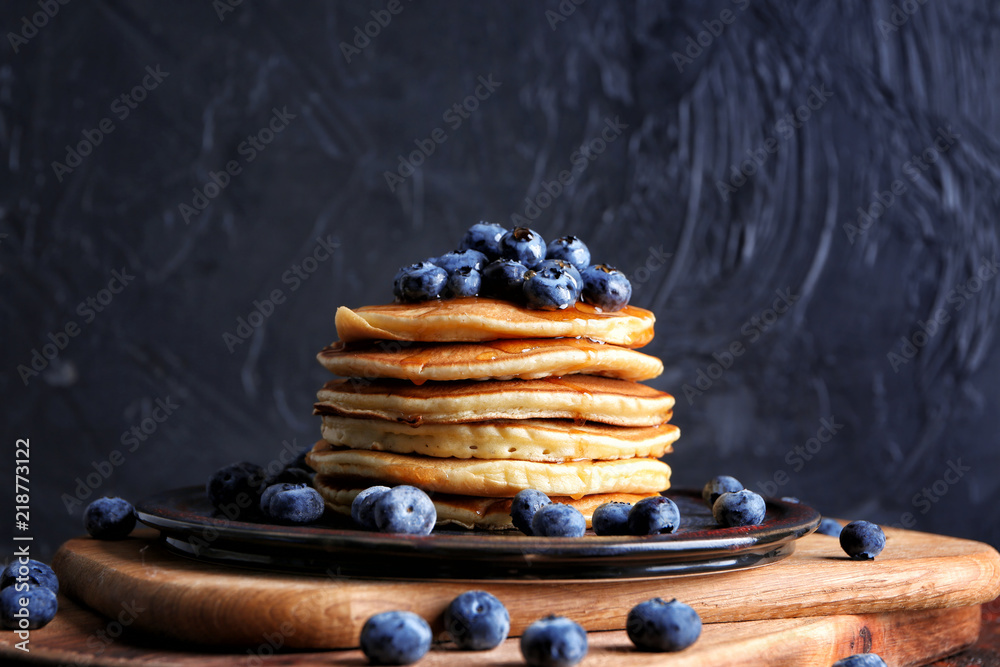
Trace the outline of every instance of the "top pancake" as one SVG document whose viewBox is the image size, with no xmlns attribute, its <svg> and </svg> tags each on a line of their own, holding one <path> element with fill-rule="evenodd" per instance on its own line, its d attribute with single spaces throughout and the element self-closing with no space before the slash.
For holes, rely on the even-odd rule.
<svg viewBox="0 0 1000 667">
<path fill-rule="evenodd" d="M 585 337 L 597 341 L 633 348 L 641 347 L 653 339 L 655 317 L 650 311 L 629 305 L 617 312 L 603 312 L 591 305 L 581 302 L 562 310 L 550 311 L 529 309 L 507 301 L 485 298 L 469 297 L 408 304 L 393 304 L 363 307 L 353 310 L 346 307 L 338 307 L 335 323 L 340 340 L 346 343 L 374 339 L 425 342 L 475 342 L 517 338 Z"/>
</svg>

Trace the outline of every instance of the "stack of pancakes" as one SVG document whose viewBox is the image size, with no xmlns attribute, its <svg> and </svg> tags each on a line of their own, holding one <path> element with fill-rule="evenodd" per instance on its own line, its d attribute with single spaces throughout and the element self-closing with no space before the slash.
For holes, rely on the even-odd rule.
<svg viewBox="0 0 1000 667">
<path fill-rule="evenodd" d="M 423 303 L 337 309 L 338 341 L 318 354 L 319 362 L 342 379 L 330 381 L 319 391 L 314 413 L 322 416 L 322 437 L 306 460 L 317 472 L 315 485 L 331 510 L 348 515 L 353 498 L 368 486 L 410 484 L 427 492 L 437 507 L 438 521 L 473 528 L 510 529 L 510 498 L 531 487 L 578 508 L 590 523 L 594 509 L 610 501 L 634 502 L 669 488 L 670 468 L 658 458 L 670 451 L 680 431 L 670 423 L 674 397 L 639 383 L 662 373 L 661 360 L 634 350 L 653 339 L 653 313 L 633 306 L 608 314 L 582 302 L 562 311 L 530 310 L 509 302 L 482 298 L 464 298 Z"/>
</svg>

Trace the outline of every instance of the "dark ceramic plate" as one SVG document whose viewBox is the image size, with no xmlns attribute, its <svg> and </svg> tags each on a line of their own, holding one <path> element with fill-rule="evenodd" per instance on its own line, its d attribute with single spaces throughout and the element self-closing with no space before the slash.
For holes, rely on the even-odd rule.
<svg viewBox="0 0 1000 667">
<path fill-rule="evenodd" d="M 230 520 L 214 511 L 205 498 L 204 487 L 188 487 L 156 495 L 137 505 L 138 519 L 158 530 L 170 549 L 202 561 L 300 573 L 323 573 L 331 575 L 386 578 L 493 579 L 501 578 L 576 579 L 651 577 L 733 570 L 773 563 L 793 553 L 795 540 L 816 529 L 821 515 L 806 505 L 768 498 L 766 518 L 761 526 L 719 529 L 697 491 L 673 490 L 664 493 L 676 502 L 682 514 L 682 525 L 675 534 L 635 537 L 599 537 L 590 532 L 582 538 L 531 538 L 516 532 L 491 533 L 441 529 L 426 537 L 365 532 L 354 529 L 338 517 L 325 517 L 319 525 L 287 526 Z"/>
</svg>

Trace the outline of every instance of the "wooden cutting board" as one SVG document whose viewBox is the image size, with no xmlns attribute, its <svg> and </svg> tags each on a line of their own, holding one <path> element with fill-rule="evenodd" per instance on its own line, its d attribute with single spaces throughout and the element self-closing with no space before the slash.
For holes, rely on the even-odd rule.
<svg viewBox="0 0 1000 667">
<path fill-rule="evenodd" d="M 973 643 L 980 631 L 980 607 L 948 609 L 892 612 L 855 616 L 845 615 L 764 621 L 706 624 L 698 641 L 683 652 L 672 654 L 640 653 L 633 648 L 624 631 L 594 632 L 588 634 L 589 653 L 580 667 L 642 667 L 667 664 L 682 667 L 745 667 L 752 664 L 773 667 L 827 667 L 836 660 L 856 652 L 877 652 L 893 666 L 923 665 L 939 657 L 952 654 Z M 249 667 L 297 667 L 301 665 L 345 665 L 360 667 L 369 664 L 359 650 L 290 652 L 274 652 L 269 641 L 226 651 L 181 645 L 177 642 L 152 638 L 126 627 L 121 635 L 113 622 L 63 597 L 56 620 L 31 634 L 31 662 L 84 666 L 122 667 L 139 663 L 147 667 L 227 667 L 238 665 Z M 438 644 L 417 663 L 420 667 L 467 667 L 471 664 L 493 667 L 515 667 L 523 664 L 517 639 L 511 639 L 492 651 L 471 653 L 458 651 L 452 644 Z M 0 660 L 28 657 L 13 648 L 13 633 L 0 632 Z"/>
<path fill-rule="evenodd" d="M 201 563 L 173 555 L 153 541 L 151 531 L 136 531 L 136 536 L 122 542 L 103 542 L 87 538 L 74 539 L 62 546 L 52 563 L 67 594 L 112 618 L 123 614 L 123 602 L 144 610 L 131 621 L 135 627 L 189 642 L 219 645 L 259 645 L 266 636 L 280 635 L 284 646 L 298 648 L 339 648 L 355 646 L 364 621 L 376 612 L 404 608 L 422 615 L 439 631 L 442 612 L 456 595 L 473 588 L 487 589 L 503 601 L 512 616 L 512 637 L 517 635 L 531 622 L 551 612 L 569 616 L 589 630 L 623 630 L 628 609 L 651 597 L 675 597 L 693 606 L 707 623 L 821 616 L 868 614 L 972 606 L 995 599 L 1000 593 L 1000 555 L 990 546 L 976 542 L 904 530 L 886 529 L 887 547 L 875 562 L 847 560 L 835 538 L 814 534 L 801 539 L 793 556 L 768 566 L 739 571 L 652 579 L 570 581 L 415 581 L 346 579 L 258 572 Z"/>
</svg>

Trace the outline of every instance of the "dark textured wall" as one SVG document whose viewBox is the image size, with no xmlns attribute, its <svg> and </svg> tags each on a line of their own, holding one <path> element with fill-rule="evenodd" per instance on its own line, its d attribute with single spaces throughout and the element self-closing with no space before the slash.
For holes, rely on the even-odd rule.
<svg viewBox="0 0 1000 667">
<path fill-rule="evenodd" d="M 386 3 L 71 1 L 35 31 L 25 26 L 40 6 L 31 0 L 3 2 L 0 78 L 0 318 L 0 389 L 4 411 L 0 506 L 12 515 L 14 440 L 30 437 L 32 526 L 42 556 L 80 529 L 79 482 L 107 472 L 94 493 L 129 497 L 205 480 L 214 468 L 239 459 L 270 461 L 288 441 L 303 445 L 319 436 L 310 402 L 326 376 L 313 355 L 334 337 L 334 307 L 387 301 L 396 267 L 450 249 L 468 225 L 482 218 L 507 224 L 521 214 L 547 238 L 574 232 L 635 279 L 634 303 L 657 312 L 657 338 L 646 350 L 663 358 L 667 372 L 652 384 L 675 393 L 682 438 L 670 459 L 678 486 L 698 486 L 711 474 L 731 473 L 758 490 L 801 497 L 827 513 L 1000 542 L 998 293 L 998 12 L 991 2 L 887 2 L 717 2 L 402 3 L 376 36 L 345 48 Z M 245 340 L 236 326 L 277 289 L 282 300 Z M 64 344 L 52 360 L 36 358 L 37 375 L 19 372 L 51 339 Z M 414 173 L 399 165 L 421 144 L 435 148 Z M 552 182 L 578 164 L 571 183 L 554 196 Z M 174 406 L 163 423 L 149 421 L 159 402 Z M 0 519 L 0 541 L 8 545 L 12 517 Z"/>
</svg>

